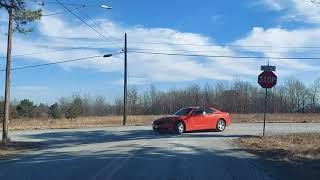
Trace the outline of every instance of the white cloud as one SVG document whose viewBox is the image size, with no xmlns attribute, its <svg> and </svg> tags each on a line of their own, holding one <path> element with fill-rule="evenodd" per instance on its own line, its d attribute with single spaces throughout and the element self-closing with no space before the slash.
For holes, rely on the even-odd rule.
<svg viewBox="0 0 320 180">
<path fill-rule="evenodd" d="M 307 29 L 293 30 L 288 30 L 280 28 L 276 28 L 264 29 L 260 27 L 255 27 L 247 36 L 243 38 L 236 41 L 235 44 L 240 45 L 263 45 L 266 47 L 245 47 L 241 48 L 249 51 L 263 53 L 267 57 L 285 57 L 296 56 L 299 51 L 302 58 L 301 53 L 303 53 L 309 57 L 313 56 L 307 52 L 311 49 L 297 48 L 286 48 L 289 47 L 304 47 L 317 46 L 317 42 L 313 41 L 320 38 L 320 28 Z M 272 61 L 276 63 L 280 68 L 289 73 L 295 70 L 304 71 L 312 71 L 319 70 L 319 67 L 311 65 L 306 62 L 302 60 L 285 60 L 283 59 L 279 60 L 273 59 Z M 320 55 L 316 55 L 317 57 Z"/>
<path fill-rule="evenodd" d="M 140 77 L 144 80 L 136 79 L 138 83 L 157 81 L 170 82 L 194 80 L 199 79 L 232 79 L 235 73 L 240 73 L 240 69 L 236 69 L 229 73 L 221 73 L 234 67 L 218 67 L 221 66 L 228 66 L 232 64 L 241 64 L 227 59 L 220 59 L 204 58 L 200 61 L 196 58 L 172 56 L 164 56 L 129 53 L 128 62 L 130 66 L 129 73 L 134 77 Z M 97 44 L 101 47 L 110 48 L 119 48 L 112 44 L 104 44 L 98 35 L 86 26 L 79 26 L 78 24 L 68 23 L 56 17 L 50 17 L 43 20 L 38 24 L 40 33 L 48 37 L 43 40 L 43 37 L 27 40 L 18 35 L 15 39 L 15 43 L 14 54 L 21 54 L 37 52 L 44 52 L 49 50 L 53 50 L 58 47 L 62 48 L 82 46 Z M 98 19 L 97 22 L 103 27 L 105 27 L 112 36 L 120 37 L 124 32 L 128 32 L 128 38 L 132 41 L 160 42 L 177 43 L 210 44 L 210 39 L 201 35 L 192 33 L 184 33 L 168 28 L 146 28 L 139 26 L 126 28 L 107 20 Z M 122 66 L 123 58 L 118 56 L 106 59 L 93 61 L 87 61 L 65 64 L 61 67 L 68 68 L 72 67 L 93 68 L 108 72 L 122 72 Z M 98 49 L 87 49 L 83 50 L 64 51 L 40 54 L 29 56 L 34 61 L 38 61 L 53 62 L 59 60 L 76 58 L 104 53 Z M 231 54 L 231 50 L 223 47 L 200 47 L 196 48 L 188 46 L 162 45 L 130 44 L 128 48 L 153 48 L 156 52 L 158 49 L 171 50 L 181 49 L 184 50 L 205 50 L 222 51 L 227 54 Z M 244 74 L 253 73 L 249 68 Z M 48 47 L 42 45 L 49 44 Z M 242 67 L 246 69 L 249 67 Z M 78 41 L 77 39 L 83 39 Z"/>
<path fill-rule="evenodd" d="M 285 9 L 286 4 L 286 0 L 262 0 L 261 3 L 262 4 L 268 7 L 273 10 L 277 10 L 277 11 Z"/>
<path fill-rule="evenodd" d="M 259 4 L 262 4 L 268 8 L 277 11 L 283 11 L 285 15 L 283 15 L 282 20 L 293 21 L 299 21 L 316 24 L 320 23 L 320 4 L 314 3 L 313 3 L 309 0 L 261 0 Z"/>
<path fill-rule="evenodd" d="M 253 59 L 212 58 L 202 57 L 164 56 L 145 54 L 129 53 L 128 57 L 129 71 L 129 75 L 136 84 L 147 84 L 151 82 L 169 82 L 186 81 L 202 79 L 215 80 L 232 80 L 235 76 L 240 77 L 245 77 L 250 76 L 254 77 L 258 74 L 261 61 Z M 37 26 L 41 36 L 36 36 L 31 39 L 20 36 L 15 36 L 14 41 L 14 54 L 36 53 L 66 48 L 93 46 L 97 46 L 100 48 L 93 48 L 79 49 L 71 51 L 65 51 L 37 54 L 28 57 L 28 61 L 33 61 L 33 63 L 48 62 L 84 57 L 99 54 L 103 54 L 120 49 L 122 42 L 116 45 L 109 41 L 107 42 L 91 29 L 84 25 L 79 25 L 81 22 L 71 21 L 52 16 L 53 17 L 44 17 Z M 200 55 L 227 55 L 232 56 L 243 55 L 234 50 L 229 47 L 219 46 L 210 38 L 196 33 L 187 33 L 168 28 L 147 28 L 142 26 L 124 27 L 119 24 L 106 19 L 96 19 L 97 24 L 101 27 L 93 26 L 106 36 L 111 35 L 118 38 L 122 37 L 125 32 L 128 32 L 129 50 L 136 49 L 150 49 L 144 51 L 159 52 L 170 52 L 177 53 L 176 50 L 182 50 L 181 53 Z M 238 44 L 303 45 L 307 41 L 309 45 L 311 41 L 317 33 L 317 30 L 306 30 L 307 32 L 294 31 L 290 32 L 282 29 L 271 29 L 265 30 L 261 28 L 255 28 L 248 36 L 236 42 Z M 75 67 L 79 68 L 94 69 L 105 72 L 123 72 L 123 56 L 116 56 L 109 58 L 75 62 L 60 65 L 67 70 Z M 296 61 L 281 61 L 280 64 L 287 64 L 283 68 L 283 72 L 290 72 L 310 68 L 309 64 Z M 164 44 L 141 44 L 129 43 L 134 41 L 153 42 L 164 42 Z M 214 46 L 199 46 L 175 45 L 171 43 L 182 44 L 210 44 Z M 306 32 L 309 37 L 301 38 L 293 38 L 296 36 L 304 36 Z M 113 42 L 117 40 L 112 39 Z M 105 30 L 108 34 L 104 33 Z"/>
</svg>

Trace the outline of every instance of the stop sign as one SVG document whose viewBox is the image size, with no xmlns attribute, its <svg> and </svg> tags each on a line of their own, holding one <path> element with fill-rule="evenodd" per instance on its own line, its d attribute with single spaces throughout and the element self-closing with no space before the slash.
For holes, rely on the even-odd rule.
<svg viewBox="0 0 320 180">
<path fill-rule="evenodd" d="M 271 71 L 265 71 L 261 73 L 258 77 L 258 83 L 259 83 L 261 87 L 266 88 L 271 88 L 276 85 L 277 81 L 277 76 Z"/>
</svg>

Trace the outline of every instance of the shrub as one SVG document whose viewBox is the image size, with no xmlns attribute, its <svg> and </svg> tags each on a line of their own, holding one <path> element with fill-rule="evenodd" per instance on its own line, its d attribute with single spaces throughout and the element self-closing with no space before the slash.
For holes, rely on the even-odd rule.
<svg viewBox="0 0 320 180">
<path fill-rule="evenodd" d="M 54 118 L 52 119 L 56 119 L 61 118 L 62 114 L 61 115 L 61 110 L 58 104 L 59 103 L 55 103 L 49 107 L 49 109 L 48 113 L 49 117 Z"/>
</svg>

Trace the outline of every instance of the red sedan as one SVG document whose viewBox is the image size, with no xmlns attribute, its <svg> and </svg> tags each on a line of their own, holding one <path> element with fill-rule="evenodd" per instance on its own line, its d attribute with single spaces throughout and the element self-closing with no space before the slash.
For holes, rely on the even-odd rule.
<svg viewBox="0 0 320 180">
<path fill-rule="evenodd" d="M 190 107 L 181 109 L 172 115 L 158 119 L 153 122 L 153 130 L 157 132 L 170 131 L 175 132 L 179 134 L 189 131 L 204 130 L 214 129 L 220 132 L 225 130 L 226 127 L 230 125 L 230 118 L 229 113 L 220 111 L 216 109 L 212 108 Z"/>
</svg>

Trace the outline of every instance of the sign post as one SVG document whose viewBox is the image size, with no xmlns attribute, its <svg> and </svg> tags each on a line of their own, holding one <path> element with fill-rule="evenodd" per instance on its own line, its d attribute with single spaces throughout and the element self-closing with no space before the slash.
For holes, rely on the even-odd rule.
<svg viewBox="0 0 320 180">
<path fill-rule="evenodd" d="M 264 113 L 263 128 L 263 136 L 265 136 L 265 132 L 266 118 L 267 106 L 268 88 L 265 88 L 265 98 L 264 109 Z"/>
<path fill-rule="evenodd" d="M 261 70 L 263 70 L 263 71 L 258 77 L 258 82 L 262 88 L 265 88 L 265 99 L 264 116 L 263 132 L 263 136 L 265 136 L 265 129 L 266 121 L 267 103 L 268 89 L 271 88 L 276 85 L 277 81 L 277 76 L 272 72 L 276 70 L 276 68 L 275 66 L 271 66 L 267 65 L 268 66 L 261 66 Z"/>
</svg>

